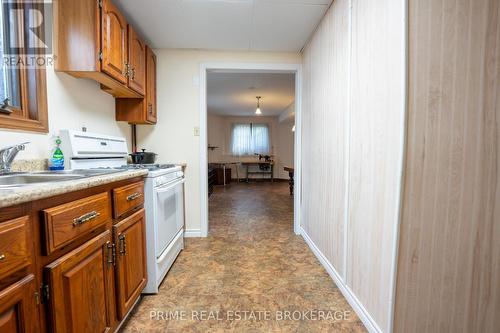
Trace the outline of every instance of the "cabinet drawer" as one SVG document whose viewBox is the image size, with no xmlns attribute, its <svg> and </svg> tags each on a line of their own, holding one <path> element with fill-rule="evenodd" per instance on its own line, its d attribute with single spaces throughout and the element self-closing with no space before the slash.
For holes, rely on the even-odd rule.
<svg viewBox="0 0 500 333">
<path fill-rule="evenodd" d="M 0 223 L 0 280 L 1 280 L 13 273 L 14 273 L 31 265 L 32 251 L 29 221 L 29 217 L 25 216 L 20 218 L 5 222 Z"/>
<path fill-rule="evenodd" d="M 144 204 L 144 182 L 141 181 L 133 184 L 118 188 L 113 190 L 114 210 L 114 217 L 117 218 L 130 211 Z"/>
<path fill-rule="evenodd" d="M 109 194 L 106 192 L 51 208 L 43 211 L 45 219 L 46 250 L 48 254 L 68 244 L 78 238 L 87 235 L 93 231 L 104 225 L 111 219 Z"/>
</svg>

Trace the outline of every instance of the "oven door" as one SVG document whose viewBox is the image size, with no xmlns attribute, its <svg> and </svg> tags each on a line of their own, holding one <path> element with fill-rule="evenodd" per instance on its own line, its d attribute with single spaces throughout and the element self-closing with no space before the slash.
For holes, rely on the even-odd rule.
<svg viewBox="0 0 500 333">
<path fill-rule="evenodd" d="M 184 179 L 181 179 L 154 189 L 155 203 L 155 210 L 156 248 L 156 258 L 159 258 L 179 231 L 183 228 L 184 224 Z"/>
</svg>

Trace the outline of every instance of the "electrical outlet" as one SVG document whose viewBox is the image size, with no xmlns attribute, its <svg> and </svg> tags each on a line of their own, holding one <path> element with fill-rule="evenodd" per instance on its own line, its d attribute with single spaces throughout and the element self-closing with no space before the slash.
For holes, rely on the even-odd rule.
<svg viewBox="0 0 500 333">
<path fill-rule="evenodd" d="M 200 136 L 200 128 L 198 127 L 194 127 L 194 136 Z"/>
</svg>

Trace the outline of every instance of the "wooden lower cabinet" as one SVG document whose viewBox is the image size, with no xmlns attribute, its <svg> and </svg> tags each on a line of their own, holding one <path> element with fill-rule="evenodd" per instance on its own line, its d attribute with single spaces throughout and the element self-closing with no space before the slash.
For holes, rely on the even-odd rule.
<svg viewBox="0 0 500 333">
<path fill-rule="evenodd" d="M 143 204 L 144 181 L 140 176 L 107 184 L 0 209 L 0 333 L 92 333 L 115 332 L 139 299 L 147 281 L 145 234 L 145 212 Z M 113 212 L 118 212 L 113 218 Z"/>
<path fill-rule="evenodd" d="M 74 332 L 86 332 L 107 332 L 111 330 L 114 318 L 113 300 L 114 296 L 113 279 L 114 268 L 113 263 L 113 245 L 111 241 L 111 232 L 108 230 L 94 238 L 45 267 L 45 271 L 50 292 L 49 303 L 49 326 L 51 331 L 57 333 Z"/>
<path fill-rule="evenodd" d="M 31 274 L 19 281 L 0 291 L 0 332 L 16 333 L 18 332 L 33 333 L 38 332 L 36 324 L 38 319 L 36 315 L 36 296 L 35 291 L 36 285 L 34 275 Z"/>
<path fill-rule="evenodd" d="M 114 216 L 117 219 L 143 206 L 144 202 L 144 182 L 137 182 L 139 183 L 132 184 L 118 188 L 113 190 Z"/>
<path fill-rule="evenodd" d="M 113 227 L 116 247 L 116 273 L 117 309 L 118 319 L 121 320 L 132 307 L 140 295 L 147 282 L 146 256 L 145 245 L 145 211 L 142 209 L 120 222 Z"/>
<path fill-rule="evenodd" d="M 24 216 L 19 218 L 4 222 L 0 224 L 0 281 L 16 272 L 29 267 L 32 262 L 32 250 L 30 226 L 29 225 L 30 221 L 28 216 Z"/>
</svg>

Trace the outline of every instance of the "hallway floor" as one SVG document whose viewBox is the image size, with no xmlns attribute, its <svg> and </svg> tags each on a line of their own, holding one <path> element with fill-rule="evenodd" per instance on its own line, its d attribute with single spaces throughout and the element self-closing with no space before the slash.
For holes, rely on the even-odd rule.
<svg viewBox="0 0 500 333">
<path fill-rule="evenodd" d="M 123 328 L 124 332 L 350 332 L 366 332 L 364 326 L 302 238 L 293 233 L 293 202 L 286 183 L 264 183 L 232 184 L 226 188 L 217 187 L 209 202 L 209 238 L 187 238 L 185 244 L 185 249 L 180 255 L 162 284 L 158 295 L 145 296 Z"/>
</svg>

